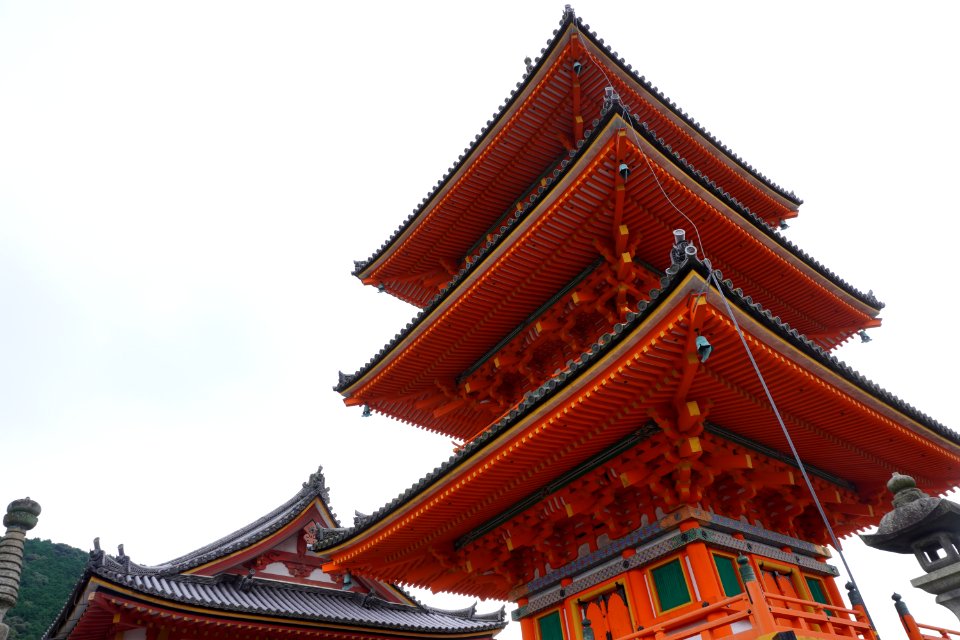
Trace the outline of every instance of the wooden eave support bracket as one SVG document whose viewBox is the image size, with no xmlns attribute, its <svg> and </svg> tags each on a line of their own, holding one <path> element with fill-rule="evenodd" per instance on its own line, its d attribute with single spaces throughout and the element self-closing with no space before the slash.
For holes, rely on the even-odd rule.
<svg viewBox="0 0 960 640">
<path fill-rule="evenodd" d="M 623 213 L 625 198 L 625 190 L 626 180 L 619 170 L 619 165 L 625 161 L 626 155 L 626 130 L 622 128 L 617 131 L 617 135 L 615 145 L 615 164 L 618 168 L 615 172 L 613 226 L 612 228 L 615 244 L 618 238 L 618 235 L 623 218 Z M 623 248 L 618 248 L 618 253 L 622 252 Z"/>
<path fill-rule="evenodd" d="M 799 476 L 792 471 L 784 471 L 780 472 L 770 471 L 758 471 L 754 470 L 749 476 L 751 481 L 762 486 L 794 486 L 798 484 Z"/>
<path fill-rule="evenodd" d="M 584 121 L 582 111 L 582 94 L 580 80 L 579 76 L 571 69 L 571 75 L 572 87 L 571 94 L 572 102 L 574 143 L 582 139 L 584 134 Z M 571 36 L 571 57 L 575 60 L 584 50 L 578 34 L 574 33 Z"/>
<path fill-rule="evenodd" d="M 325 573 L 329 575 L 334 575 L 339 574 L 345 571 L 345 569 L 335 562 L 328 562 L 330 563 L 325 563 L 321 566 L 321 570 Z"/>
<path fill-rule="evenodd" d="M 446 403 L 433 411 L 433 416 L 436 418 L 440 418 L 456 410 L 461 408 L 467 404 L 467 400 L 464 398 L 459 398 L 459 399 Z"/>
<path fill-rule="evenodd" d="M 833 512 L 841 513 L 845 515 L 869 518 L 874 518 L 876 513 L 873 507 L 869 504 L 855 503 L 847 501 L 825 501 L 824 506 Z"/>
<path fill-rule="evenodd" d="M 688 305 L 690 318 L 687 335 L 680 368 L 680 380 L 674 398 L 674 404 L 679 416 L 686 412 L 683 406 L 700 365 L 696 344 L 696 339 L 702 327 L 707 314 L 701 311 L 706 304 L 706 299 L 704 295 L 692 295 Z"/>
</svg>

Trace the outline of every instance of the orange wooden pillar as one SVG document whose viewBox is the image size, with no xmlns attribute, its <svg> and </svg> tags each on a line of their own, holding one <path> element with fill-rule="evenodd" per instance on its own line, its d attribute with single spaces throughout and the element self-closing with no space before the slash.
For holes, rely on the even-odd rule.
<svg viewBox="0 0 960 640">
<path fill-rule="evenodd" d="M 712 604 L 721 600 L 725 597 L 713 566 L 713 562 L 706 545 L 701 541 L 688 543 L 685 549 L 691 565 L 698 588 L 701 600 Z M 688 521 L 680 524 L 680 531 L 685 532 L 700 528 L 698 521 Z"/>
<path fill-rule="evenodd" d="M 848 591 L 848 597 L 853 609 L 859 613 L 862 620 L 866 621 L 870 626 L 870 631 L 865 635 L 871 640 L 879 640 L 873 622 L 866 608 L 861 595 L 852 582 L 848 582 L 845 586 Z"/>
<path fill-rule="evenodd" d="M 636 623 L 638 627 L 646 628 L 653 624 L 656 617 L 651 604 L 651 595 L 643 578 L 642 569 L 631 569 L 625 572 L 632 608 L 637 619 Z M 625 560 L 636 554 L 633 548 L 622 551 L 621 557 Z"/>
<path fill-rule="evenodd" d="M 906 605 L 902 600 L 900 594 L 894 593 L 891 598 L 895 601 L 895 607 L 909 640 L 923 640 L 923 635 L 913 617 L 910 613 Z"/>
<path fill-rule="evenodd" d="M 751 618 L 758 635 L 775 632 L 777 626 L 759 582 L 747 556 L 740 555 L 737 559 L 742 580 L 750 600 L 752 613 Z"/>
<path fill-rule="evenodd" d="M 828 592 L 830 599 L 834 605 L 843 606 L 844 600 L 834 578 L 829 579 L 825 578 L 823 582 Z M 815 559 L 822 563 L 826 563 L 828 558 L 819 556 Z"/>
<path fill-rule="evenodd" d="M 701 541 L 697 541 L 688 544 L 685 548 L 698 589 L 701 601 L 706 603 L 714 604 L 725 598 L 711 555 L 705 543 Z M 727 635 L 730 631 L 729 627 L 722 627 L 708 631 L 704 631 L 702 635 L 705 640 L 715 635 L 720 636 Z M 688 521 L 680 524 L 680 531 L 684 532 L 699 529 L 701 525 L 696 521 Z M 707 620 L 711 621 L 726 615 L 721 611 L 716 611 L 707 615 Z"/>
<path fill-rule="evenodd" d="M 520 624 L 522 640 L 536 640 L 536 634 L 534 620 L 532 616 L 526 616 L 519 620 Z M 527 605 L 529 601 L 527 598 L 520 598 L 516 604 L 520 607 Z"/>
</svg>

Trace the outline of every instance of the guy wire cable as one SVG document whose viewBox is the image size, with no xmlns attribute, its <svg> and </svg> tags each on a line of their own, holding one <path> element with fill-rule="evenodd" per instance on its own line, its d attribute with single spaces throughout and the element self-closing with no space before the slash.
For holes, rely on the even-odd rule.
<svg viewBox="0 0 960 640">
<path fill-rule="evenodd" d="M 715 270 L 711 269 L 709 275 L 714 282 L 731 320 L 767 398 L 790 448 L 792 454 L 802 475 L 819 513 L 826 527 L 834 547 L 840 557 L 854 589 L 858 592 L 860 591 L 853 573 L 846 560 L 838 539 L 828 519 L 790 434 L 749 346 L 730 305 L 722 290 L 722 286 L 716 275 Z M 865 602 L 863 606 L 872 627 L 876 630 L 871 616 Z"/>
<path fill-rule="evenodd" d="M 643 151 L 641 142 L 634 126 L 636 120 L 621 97 L 620 101 L 623 114 L 631 123 L 631 129 L 639 152 L 646 162 L 647 167 L 665 199 L 693 228 L 703 257 L 703 262 L 708 269 L 708 279 L 704 291 L 709 287 L 709 279 L 713 280 L 755 373 L 764 391 L 768 401 L 786 440 L 811 496 L 854 589 L 859 593 L 860 591 L 852 571 L 845 557 L 838 539 L 829 521 L 793 440 L 776 404 L 729 303 L 722 289 L 722 285 L 716 276 L 716 272 L 708 258 L 698 227 L 669 196 L 655 172 L 647 155 Z M 610 88 L 615 87 L 605 72 L 604 68 L 588 50 L 583 49 L 603 76 Z M 865 601 L 863 606 L 873 631 L 878 633 Z"/>
</svg>

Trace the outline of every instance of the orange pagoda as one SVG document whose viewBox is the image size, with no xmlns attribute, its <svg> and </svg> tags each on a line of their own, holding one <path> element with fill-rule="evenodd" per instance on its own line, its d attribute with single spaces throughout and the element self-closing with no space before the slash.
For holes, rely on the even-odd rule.
<svg viewBox="0 0 960 640">
<path fill-rule="evenodd" d="M 356 277 L 422 309 L 412 322 L 355 374 L 341 376 L 336 388 L 347 402 L 458 440 L 455 455 L 391 503 L 313 545 L 327 573 L 514 601 L 524 640 L 611 640 L 738 637 L 875 638 L 856 589 L 843 601 L 826 544 L 878 522 L 886 503 L 883 487 L 893 471 L 908 473 L 933 494 L 954 487 L 960 462 L 960 435 L 901 401 L 837 360 L 830 350 L 879 323 L 880 301 L 852 286 L 778 233 L 802 202 L 740 159 L 618 57 L 568 7 L 556 32 L 497 114 L 423 202 L 375 254 L 355 267 Z M 789 433 L 803 463 L 792 455 L 785 433 Z M 824 509 L 822 518 L 802 470 Z"/>
</svg>

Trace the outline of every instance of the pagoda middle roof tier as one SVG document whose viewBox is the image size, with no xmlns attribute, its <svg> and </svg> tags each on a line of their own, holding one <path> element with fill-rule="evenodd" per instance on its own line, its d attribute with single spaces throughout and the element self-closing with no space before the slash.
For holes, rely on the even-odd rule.
<svg viewBox="0 0 960 640">
<path fill-rule="evenodd" d="M 634 432 L 654 414 L 667 414 L 680 403 L 694 399 L 708 412 L 707 419 L 734 435 L 789 457 L 787 444 L 741 341 L 741 330 L 805 464 L 841 480 L 867 503 L 880 501 L 892 470 L 911 474 L 933 493 L 953 488 L 960 459 L 960 435 L 870 382 L 744 296 L 732 283 L 693 259 L 678 268 L 670 267 L 661 289 L 650 292 L 649 300 L 562 371 L 550 378 L 510 412 L 399 497 L 353 527 L 328 538 L 321 552 L 342 568 L 377 568 L 379 579 L 388 578 L 393 566 L 412 576 L 411 567 L 431 560 L 415 549 L 444 548 Z M 714 349 L 706 362 L 691 361 L 689 350 L 696 332 L 707 337 Z M 845 536 L 879 518 L 878 511 L 837 532 Z"/>
<path fill-rule="evenodd" d="M 673 150 L 767 224 L 778 225 L 782 220 L 796 216 L 800 200 L 763 176 L 719 142 L 614 53 L 568 9 L 540 57 L 491 120 L 432 191 L 371 258 L 356 263 L 354 275 L 420 307 L 425 306 L 476 245 L 502 221 L 575 146 L 584 125 L 600 115 L 608 86 Z"/>
<path fill-rule="evenodd" d="M 662 270 L 668 266 L 674 228 L 695 219 L 710 260 L 787 324 L 829 349 L 865 327 L 876 326 L 879 302 L 850 286 L 744 208 L 669 150 L 651 131 L 612 107 L 585 132 L 585 143 L 548 178 L 547 183 L 484 244 L 448 286 L 390 343 L 354 375 L 342 375 L 337 388 L 353 404 L 367 404 L 378 411 L 441 433 L 466 438 L 482 429 L 491 417 L 465 407 L 439 416 L 417 404 L 438 385 L 454 385 L 459 376 L 599 257 L 597 242 L 609 241 L 613 226 L 613 182 L 622 158 L 633 168 L 627 181 L 621 221 L 639 243 L 633 258 Z"/>
</svg>

